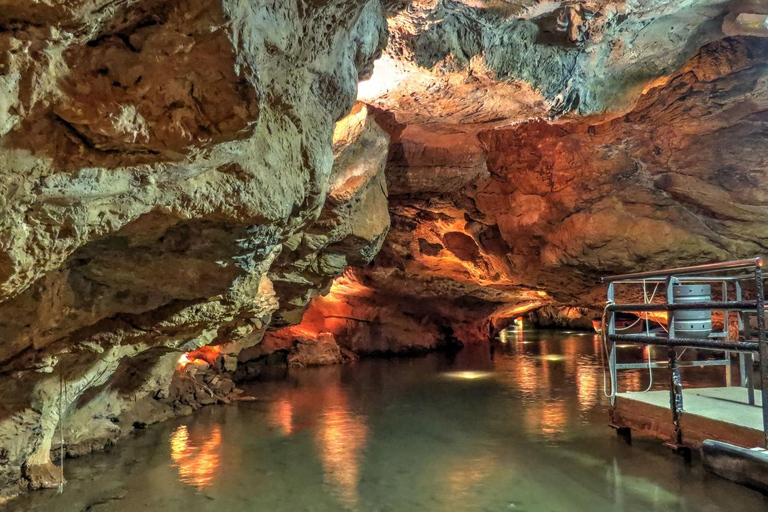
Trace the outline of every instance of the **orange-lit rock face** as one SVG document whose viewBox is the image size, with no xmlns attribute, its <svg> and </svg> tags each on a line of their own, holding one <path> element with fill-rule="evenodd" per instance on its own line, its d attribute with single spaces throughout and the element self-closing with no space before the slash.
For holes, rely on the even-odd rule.
<svg viewBox="0 0 768 512">
<path fill-rule="evenodd" d="M 281 310 L 275 324 L 282 326 L 298 323 L 309 301 L 320 291 L 325 291 L 333 279 L 349 265 L 360 266 L 369 262 L 379 250 L 390 224 L 384 170 L 390 137 L 376 121 L 366 105 L 356 104 L 351 114 L 336 124 L 333 140 L 335 161 L 330 176 L 330 185 L 327 202 L 316 221 L 305 232 L 291 238 L 286 242 L 273 270 L 271 276 L 281 300 Z"/>
<path fill-rule="evenodd" d="M 210 365 L 215 364 L 217 357 L 222 353 L 222 347 L 217 345 L 205 346 L 193 351 L 184 353 L 179 357 L 178 364 L 178 370 L 184 370 L 191 365 L 195 365 L 197 361 Z"/>
<path fill-rule="evenodd" d="M 308 351 L 306 346 L 327 347 L 326 353 L 334 354 L 334 346 L 362 355 L 420 352 L 434 349 L 446 344 L 447 340 L 440 329 L 440 316 L 427 304 L 408 304 L 404 308 L 403 297 L 396 294 L 389 295 L 385 289 L 369 287 L 360 283 L 351 270 L 343 276 L 336 279 L 326 295 L 314 298 L 306 310 L 299 325 L 285 328 L 265 335 L 265 343 L 270 346 L 269 351 L 281 349 L 289 351 L 289 362 L 293 353 L 296 361 L 322 361 L 334 363 L 344 362 L 344 356 L 308 359 L 311 354 L 301 355 L 301 350 Z M 263 355 L 258 346 L 243 353 L 240 358 L 254 359 Z"/>
<path fill-rule="evenodd" d="M 761 32 L 736 26 L 743 2 L 470 0 L 358 1 L 261 3 L 212 0 L 133 1 L 107 6 L 96 0 L 5 3 L 0 12 L 0 94 L 0 394 L 0 482 L 19 483 L 23 467 L 47 467 L 57 416 L 56 391 L 65 380 L 70 421 L 83 429 L 67 449 L 88 445 L 88 433 L 107 431 L 110 442 L 131 430 L 137 403 L 147 399 L 170 415 L 180 412 L 161 398 L 180 352 L 216 344 L 228 357 L 244 347 L 256 358 L 276 352 L 295 365 L 338 363 L 360 354 L 406 352 L 482 340 L 513 319 L 542 306 L 596 306 L 604 299 L 596 279 L 600 274 L 754 255 L 765 247 L 767 62 L 765 42 L 722 35 Z M 334 483 L 353 504 L 355 472 L 332 461 L 346 456 L 329 435 L 326 467 L 340 475 Z M 530 422 L 532 428 L 560 429 L 558 411 Z M 556 320 L 580 321 L 595 311 L 558 309 Z M 592 377 L 579 378 L 588 396 Z M 179 454 L 179 467 L 191 461 Z"/>
<path fill-rule="evenodd" d="M 759 113 L 768 107 L 768 86 L 762 76 L 766 55 L 761 44 L 730 42 L 708 47 L 678 75 L 648 91 L 629 114 L 615 119 L 589 119 L 558 124 L 535 122 L 514 129 L 486 132 L 481 137 L 490 149 L 488 164 L 492 181 L 473 192 L 475 206 L 489 222 L 496 224 L 505 243 L 509 246 L 511 262 L 561 296 L 587 291 L 598 274 L 638 270 L 640 258 L 645 269 L 759 254 L 762 229 L 757 206 L 765 200 L 756 187 L 766 176 L 754 166 L 766 157 L 754 130 L 763 123 Z M 576 266 L 583 278 L 573 274 Z"/>
<path fill-rule="evenodd" d="M 168 397 L 169 379 L 177 374 L 179 353 L 217 344 L 229 355 L 258 342 L 273 318 L 296 312 L 348 264 L 362 264 L 374 257 L 389 224 L 383 170 L 389 137 L 364 112 L 344 144 L 334 145 L 334 125 L 351 111 L 360 79 L 368 77 L 386 39 L 385 17 L 378 1 L 314 2 L 310 10 L 295 2 L 260 3 L 201 0 L 108 2 L 77 0 L 47 5 L 13 1 L 1 5 L 0 57 L 0 262 L 0 499 L 26 485 L 22 468 L 47 468 L 60 407 L 67 411 L 65 443 L 70 453 L 115 441 L 138 425 L 190 412 L 197 394 L 184 404 Z M 62 383 L 70 391 L 61 403 L 58 391 Z"/>
<path fill-rule="evenodd" d="M 767 93 L 761 75 L 766 58 L 760 42 L 731 40 L 707 46 L 695 55 L 701 45 L 721 38 L 721 17 L 736 18 L 740 5 L 698 5 L 660 0 L 639 5 L 618 1 L 564 2 L 466 0 L 448 4 L 426 0 L 414 2 L 386 2 L 391 39 L 371 78 L 360 85 L 358 99 L 378 108 L 377 117 L 392 137 L 387 167 L 392 229 L 374 265 L 356 273 L 360 279 L 381 295 L 446 303 L 504 324 L 506 315 L 548 305 L 598 306 L 604 299 L 597 278 L 602 274 L 753 255 L 760 251 L 759 239 L 765 235 L 756 215 L 765 202 L 755 186 L 766 181 L 759 170 L 765 157 L 758 138 Z M 599 309 L 557 310 L 536 317 L 546 324 L 590 326 Z M 734 149 L 747 140 L 744 152 Z"/>
<path fill-rule="evenodd" d="M 588 328 L 605 296 L 598 279 L 600 275 L 749 256 L 761 252 L 760 240 L 767 234 L 760 217 L 768 202 L 760 191 L 767 180 L 761 166 L 767 156 L 759 137 L 768 105 L 768 86 L 764 77 L 767 58 L 763 42 L 729 40 L 708 45 L 678 72 L 649 84 L 635 105 L 626 114 L 576 117 L 555 122 L 540 120 L 482 130 L 437 124 L 426 126 L 399 123 L 395 112 L 379 113 L 393 138 L 387 167 L 393 223 L 386 244 L 374 264 L 361 272 L 375 289 L 412 298 L 438 299 L 460 307 L 515 312 L 517 307 L 561 304 L 594 307 L 577 311 L 573 309 L 538 319 L 548 325 L 576 325 Z M 451 176 L 443 171 L 450 164 Z"/>
</svg>

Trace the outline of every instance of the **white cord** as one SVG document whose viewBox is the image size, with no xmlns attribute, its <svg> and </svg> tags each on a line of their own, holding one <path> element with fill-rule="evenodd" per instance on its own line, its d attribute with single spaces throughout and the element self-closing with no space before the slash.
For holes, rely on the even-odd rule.
<svg viewBox="0 0 768 512">
<path fill-rule="evenodd" d="M 642 392 L 645 393 L 651 390 L 653 383 L 652 360 L 651 350 L 650 345 L 646 345 L 648 352 L 648 361 L 649 383 L 648 387 Z M 657 283 L 651 296 L 649 300 L 646 287 L 646 282 L 647 281 L 643 280 L 643 287 L 644 299 L 646 304 L 650 304 L 653 300 L 658 290 L 659 283 Z M 650 327 L 649 323 L 648 312 L 645 313 L 646 335 L 650 338 Z"/>
<path fill-rule="evenodd" d="M 607 345 L 607 338 L 606 325 L 605 321 L 608 307 L 612 304 L 612 301 L 607 301 L 603 312 L 602 323 L 603 328 L 601 334 L 603 351 L 610 366 L 610 355 Z M 609 395 L 608 390 L 605 365 L 603 365 L 603 394 L 606 398 L 613 399 L 616 393 L 616 383 L 611 373 L 611 390 Z M 659 283 L 657 283 L 649 299 L 647 292 L 646 281 L 643 279 L 643 286 L 644 300 L 646 304 L 651 303 L 655 297 L 659 287 Z M 648 353 L 649 386 L 643 393 L 650 391 L 653 385 L 652 361 L 651 351 L 649 346 Z M 613 328 L 616 330 L 627 330 L 633 327 L 643 320 L 642 316 L 628 326 L 621 328 Z M 645 313 L 646 329 L 646 333 L 649 337 L 650 331 L 648 313 Z"/>
<path fill-rule="evenodd" d="M 613 303 L 610 300 L 606 302 L 601 321 L 602 326 L 601 333 L 601 337 L 603 349 L 606 359 L 606 360 L 610 366 L 610 355 L 607 346 L 607 328 L 605 320 L 606 320 L 607 312 L 608 307 Z M 613 374 L 611 374 L 611 394 L 607 393 L 606 369 L 604 363 L 603 368 L 603 392 L 604 396 L 612 400 L 616 393 L 616 386 L 613 378 Z"/>
</svg>

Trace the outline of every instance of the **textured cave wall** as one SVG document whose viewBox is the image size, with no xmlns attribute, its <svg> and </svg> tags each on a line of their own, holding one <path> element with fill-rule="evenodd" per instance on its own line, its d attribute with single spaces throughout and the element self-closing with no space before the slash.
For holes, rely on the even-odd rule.
<svg viewBox="0 0 768 512">
<path fill-rule="evenodd" d="M 725 17 L 741 8 L 742 2 L 725 2 L 718 0 L 585 0 L 567 1 L 521 0 L 390 0 L 384 2 L 388 8 L 391 37 L 383 59 L 377 62 L 373 77 L 381 80 L 362 86 L 363 99 L 378 107 L 395 113 L 399 121 L 411 124 L 458 124 L 499 123 L 509 119 L 523 119 L 572 112 L 586 114 L 626 110 L 652 79 L 674 72 L 705 44 L 723 37 L 722 25 Z"/>
<path fill-rule="evenodd" d="M 764 38 L 729 38 L 706 45 L 678 71 L 655 81 L 626 113 L 567 117 L 556 121 L 539 119 L 483 130 L 478 126 L 449 128 L 442 124 L 418 126 L 399 123 L 392 112 L 382 111 L 378 114 L 392 135 L 387 173 L 391 194 L 390 209 L 394 221 L 385 246 L 373 265 L 362 271 L 378 290 L 444 301 L 470 300 L 499 306 L 492 317 L 509 317 L 540 306 L 600 306 L 605 292 L 598 282 L 601 275 L 754 256 L 765 250 L 768 230 L 764 221 L 768 206 L 763 190 L 768 182 L 765 142 L 768 100 L 768 57 Z"/>
<path fill-rule="evenodd" d="M 375 352 L 376 339 L 386 339 L 390 324 L 412 325 L 406 336 L 430 346 L 483 339 L 525 313 L 537 324 L 589 327 L 605 297 L 598 278 L 606 274 L 752 256 L 763 251 L 768 233 L 760 220 L 767 206 L 759 190 L 765 185 L 765 39 L 768 31 L 740 27 L 733 21 L 740 12 L 766 12 L 766 6 L 754 1 L 592 1 L 394 0 L 384 2 L 390 31 L 389 45 L 374 66 L 372 78 L 360 84 L 358 99 L 367 103 L 391 138 L 386 171 L 392 227 L 374 264 L 348 273 L 328 297 L 316 299 L 295 336 L 331 335 L 345 347 L 359 347 L 364 339 Z"/>
<path fill-rule="evenodd" d="M 521 314 L 557 323 L 575 312 L 562 306 L 597 306 L 603 295 L 595 280 L 600 274 L 753 255 L 764 248 L 766 201 L 766 47 L 764 41 L 742 36 L 733 16 L 751 2 L 646 0 L 630 1 L 448 0 L 378 1 L 136 0 L 118 3 L 90 0 L 50 4 L 0 0 L 0 490 L 0 499 L 24 486 L 57 484 L 50 453 L 59 442 L 59 410 L 64 410 L 66 452 L 74 455 L 113 441 L 139 425 L 190 411 L 212 380 L 175 371 L 179 353 L 214 345 L 222 355 L 200 365 L 225 365 L 229 376 L 252 377 L 275 355 L 295 365 L 336 363 L 366 354 L 410 353 L 483 340 Z"/>
<path fill-rule="evenodd" d="M 431 325 L 424 332 L 463 332 L 462 341 L 484 338 L 519 315 L 544 307 L 530 318 L 543 325 L 587 326 L 604 298 L 599 275 L 752 256 L 763 252 L 768 232 L 761 220 L 767 204 L 759 191 L 765 186 L 765 47 L 764 32 L 736 26 L 734 19 L 741 12 L 765 12 L 760 2 L 662 1 L 518 2 L 423 0 L 412 2 L 385 2 L 391 36 L 383 57 L 376 62 L 372 79 L 361 83 L 359 97 L 370 105 L 392 138 L 386 170 L 393 228 L 373 265 L 354 272 L 354 281 L 365 283 L 378 307 L 413 308 L 412 319 Z M 435 310 L 453 305 L 453 314 L 441 315 Z"/>
<path fill-rule="evenodd" d="M 67 421 L 64 441 L 76 451 L 115 439 L 140 423 L 189 411 L 164 401 L 180 352 L 211 344 L 224 345 L 230 353 L 259 342 L 267 325 L 285 303 L 287 313 L 301 303 L 282 283 L 305 278 L 304 290 L 324 286 L 348 264 L 364 263 L 375 254 L 386 231 L 386 193 L 374 157 L 360 163 L 353 174 L 333 171 L 335 123 L 353 107 L 358 79 L 367 77 L 386 39 L 386 27 L 379 2 L 194 0 L 107 2 L 85 0 L 63 4 L 5 2 L 0 7 L 0 242 L 0 497 L 17 491 L 23 485 L 48 485 L 58 482 L 49 458 L 62 410 Z M 358 218 L 365 207 L 375 212 L 376 222 Z"/>
</svg>

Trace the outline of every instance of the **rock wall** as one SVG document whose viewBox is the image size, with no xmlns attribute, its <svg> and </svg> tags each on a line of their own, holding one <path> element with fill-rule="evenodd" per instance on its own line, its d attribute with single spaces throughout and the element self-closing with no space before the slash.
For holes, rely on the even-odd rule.
<svg viewBox="0 0 768 512">
<path fill-rule="evenodd" d="M 235 379 L 257 376 L 274 360 L 298 366 L 342 362 L 363 355 L 409 353 L 484 341 L 515 318 L 532 311 L 543 322 L 559 322 L 602 301 L 601 274 L 754 255 L 766 248 L 766 132 L 768 51 L 759 29 L 740 27 L 736 15 L 757 8 L 754 2 L 646 0 L 633 1 L 353 0 L 78 0 L 62 3 L 0 2 L 0 499 L 20 489 L 59 483 L 50 455 L 79 454 L 111 442 L 140 426 L 228 397 Z M 187 371 L 178 371 L 180 353 L 191 353 Z"/>
<path fill-rule="evenodd" d="M 739 13 L 767 10 L 754 2 L 549 2 L 425 1 L 387 2 L 391 39 L 370 80 L 361 84 L 359 97 L 371 105 L 392 139 L 387 165 L 392 227 L 382 250 L 372 265 L 355 272 L 356 279 L 372 289 L 380 305 L 431 304 L 430 313 L 414 312 L 413 316 L 428 324 L 435 319 L 441 333 L 464 332 L 464 340 L 484 339 L 519 315 L 545 307 L 535 318 L 546 324 L 573 324 L 560 313 L 589 307 L 577 323 L 587 327 L 605 299 L 600 275 L 754 256 L 764 251 L 768 233 L 761 219 L 768 204 L 759 191 L 766 184 L 765 163 L 766 56 L 764 39 L 738 35 L 767 35 L 734 22 Z M 444 317 L 433 312 L 440 306 L 454 311 Z"/>
<path fill-rule="evenodd" d="M 730 38 L 708 44 L 679 70 L 654 82 L 625 113 L 571 116 L 556 120 L 539 119 L 493 127 L 435 124 L 414 126 L 398 122 L 395 113 L 381 110 L 377 115 L 393 136 L 387 167 L 392 225 L 386 244 L 373 265 L 361 271 L 377 291 L 403 295 L 408 300 L 440 301 L 475 311 L 479 322 L 502 328 L 511 318 L 542 306 L 600 307 L 605 294 L 598 278 L 603 275 L 756 256 L 765 250 L 768 232 L 763 221 L 768 203 L 761 191 L 768 181 L 763 135 L 766 128 L 768 53 L 763 39 Z"/>
<path fill-rule="evenodd" d="M 351 127 L 339 131 L 350 139 L 341 146 L 384 147 L 357 162 L 355 169 L 334 162 L 334 126 L 354 105 L 358 79 L 368 77 L 386 39 L 386 25 L 379 2 L 338 1 L 142 0 L 115 3 L 91 0 L 55 4 L 11 2 L 0 7 L 0 255 L 0 498 L 29 485 L 34 487 L 59 483 L 49 456 L 61 430 L 71 454 L 114 440 L 142 423 L 189 411 L 167 396 L 180 353 L 211 344 L 224 345 L 231 354 L 259 340 L 274 314 L 283 319 L 314 289 L 326 286 L 347 264 L 364 263 L 375 254 L 387 229 L 386 192 L 380 174 L 387 137 L 368 123 L 365 108 L 350 123 L 367 129 L 360 141 Z"/>
</svg>

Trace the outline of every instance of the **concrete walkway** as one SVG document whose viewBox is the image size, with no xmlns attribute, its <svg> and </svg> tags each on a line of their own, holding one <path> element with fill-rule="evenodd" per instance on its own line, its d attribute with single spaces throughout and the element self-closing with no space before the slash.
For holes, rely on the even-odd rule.
<svg viewBox="0 0 768 512">
<path fill-rule="evenodd" d="M 683 443 L 697 448 L 706 438 L 730 443 L 747 448 L 764 446 L 763 423 L 759 389 L 755 393 L 756 405 L 748 405 L 747 388 L 735 387 L 683 389 L 683 405 L 684 411 L 681 417 L 681 427 L 683 431 Z M 612 420 L 615 425 L 627 427 L 639 434 L 647 434 L 666 440 L 672 439 L 674 435 L 674 427 L 669 402 L 669 390 L 621 393 L 617 395 L 616 405 L 612 410 Z"/>
<path fill-rule="evenodd" d="M 761 431 L 763 427 L 760 390 L 755 390 L 755 399 L 756 405 L 752 406 L 748 404 L 747 388 L 737 387 L 683 389 L 683 404 L 684 414 L 692 414 L 715 420 Z M 669 409 L 670 394 L 666 389 L 660 391 L 620 393 L 618 396 L 623 398 Z"/>
</svg>

